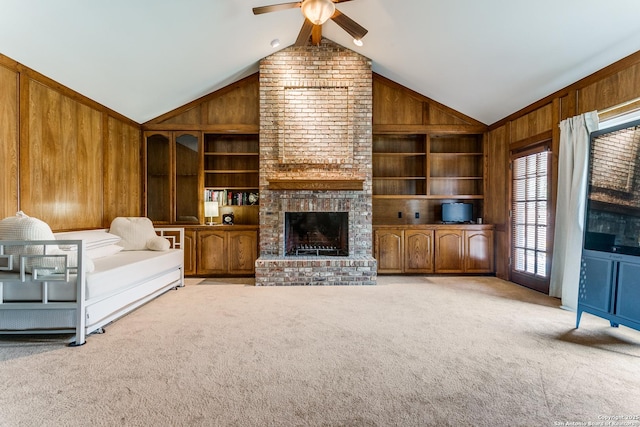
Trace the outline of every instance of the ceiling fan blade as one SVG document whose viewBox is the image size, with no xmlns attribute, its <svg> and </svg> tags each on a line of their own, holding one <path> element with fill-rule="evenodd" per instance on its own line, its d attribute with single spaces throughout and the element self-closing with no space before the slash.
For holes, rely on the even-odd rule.
<svg viewBox="0 0 640 427">
<path fill-rule="evenodd" d="M 334 14 L 332 15 L 331 19 L 353 37 L 353 38 L 358 40 L 362 38 L 367 34 L 368 30 L 363 27 L 353 20 L 338 10 L 336 9 Z"/>
<path fill-rule="evenodd" d="M 275 4 L 266 6 L 256 7 L 252 9 L 255 15 L 272 12 L 289 9 L 293 8 L 300 7 L 302 2 L 289 2 L 287 3 Z"/>
<path fill-rule="evenodd" d="M 331 0 L 335 3 L 339 3 L 351 1 L 353 0 Z"/>
<path fill-rule="evenodd" d="M 309 40 L 313 27 L 313 23 L 307 19 L 305 19 L 294 46 L 306 46 Z"/>
</svg>

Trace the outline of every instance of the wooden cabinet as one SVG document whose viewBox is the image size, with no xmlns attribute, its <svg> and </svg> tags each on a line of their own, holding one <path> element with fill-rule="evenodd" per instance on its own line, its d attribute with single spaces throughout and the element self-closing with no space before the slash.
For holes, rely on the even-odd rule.
<svg viewBox="0 0 640 427">
<path fill-rule="evenodd" d="M 253 275 L 255 271 L 255 262 L 258 256 L 258 232 L 257 227 L 215 226 L 198 228 L 190 230 L 194 242 L 193 251 L 195 255 L 195 267 L 190 275 L 204 276 L 247 275 Z"/>
<path fill-rule="evenodd" d="M 435 251 L 437 254 L 435 261 L 435 273 L 490 273 L 494 271 L 493 240 L 493 230 L 485 229 L 445 228 L 447 229 L 436 229 L 435 234 Z"/>
<path fill-rule="evenodd" d="M 449 225 L 429 224 L 427 225 L 412 225 L 401 227 L 379 226 L 374 227 L 374 255 L 378 263 L 378 273 L 383 274 L 416 273 L 492 273 L 494 269 L 493 244 L 493 225 Z"/>
<path fill-rule="evenodd" d="M 378 262 L 378 272 L 382 274 L 407 273 L 429 273 L 433 272 L 433 230 L 423 229 L 404 229 L 400 228 L 396 229 L 377 229 L 374 234 L 375 238 L 374 246 L 375 256 Z"/>
<path fill-rule="evenodd" d="M 145 193 L 146 197 L 146 216 L 156 223 L 191 224 L 200 224 L 202 199 L 200 188 L 201 165 L 200 142 L 200 132 L 193 132 L 145 131 L 146 171 Z"/>
</svg>

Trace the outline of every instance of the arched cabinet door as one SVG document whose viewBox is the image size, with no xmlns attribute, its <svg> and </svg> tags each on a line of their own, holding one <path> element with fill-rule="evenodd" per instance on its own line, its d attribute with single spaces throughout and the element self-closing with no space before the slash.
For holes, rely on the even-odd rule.
<svg viewBox="0 0 640 427">
<path fill-rule="evenodd" d="M 433 238 L 434 234 L 433 230 L 405 230 L 405 265 L 404 272 L 409 273 L 432 273 L 434 268 L 433 243 Z"/>
<path fill-rule="evenodd" d="M 255 231 L 228 231 L 228 262 L 229 274 L 255 274 L 255 262 L 257 258 L 257 250 L 258 244 L 257 239 L 257 235 Z"/>
<path fill-rule="evenodd" d="M 375 231 L 375 240 L 374 245 L 375 257 L 378 263 L 378 273 L 402 273 L 404 260 L 404 231 L 401 229 L 383 229 Z"/>
<path fill-rule="evenodd" d="M 464 252 L 463 229 L 439 229 L 435 231 L 435 273 L 460 273 L 464 272 Z"/>
<path fill-rule="evenodd" d="M 210 275 L 223 274 L 227 273 L 227 231 L 198 231 L 197 238 L 197 274 Z"/>
</svg>

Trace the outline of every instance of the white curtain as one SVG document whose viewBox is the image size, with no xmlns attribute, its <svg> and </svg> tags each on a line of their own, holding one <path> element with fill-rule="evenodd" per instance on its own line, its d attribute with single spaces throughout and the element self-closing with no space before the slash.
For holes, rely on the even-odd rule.
<svg viewBox="0 0 640 427">
<path fill-rule="evenodd" d="M 589 137 L 590 133 L 598 129 L 598 113 L 594 111 L 564 120 L 560 123 L 560 141 L 558 165 L 558 185 L 552 267 L 550 278 L 550 295 L 561 298 L 563 308 L 575 311 L 577 307 L 580 267 L 584 225 L 584 211 L 586 196 L 589 146 L 590 142 Z"/>
</svg>

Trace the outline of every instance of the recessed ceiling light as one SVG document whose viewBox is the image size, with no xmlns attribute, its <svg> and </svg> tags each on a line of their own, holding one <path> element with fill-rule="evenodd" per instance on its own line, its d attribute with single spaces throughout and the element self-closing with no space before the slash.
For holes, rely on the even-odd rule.
<svg viewBox="0 0 640 427">
<path fill-rule="evenodd" d="M 355 45 L 360 47 L 363 46 L 363 43 L 361 39 L 353 39 L 353 42 Z"/>
<path fill-rule="evenodd" d="M 270 44 L 272 48 L 277 48 L 280 44 L 280 40 L 276 38 L 271 41 Z"/>
</svg>

